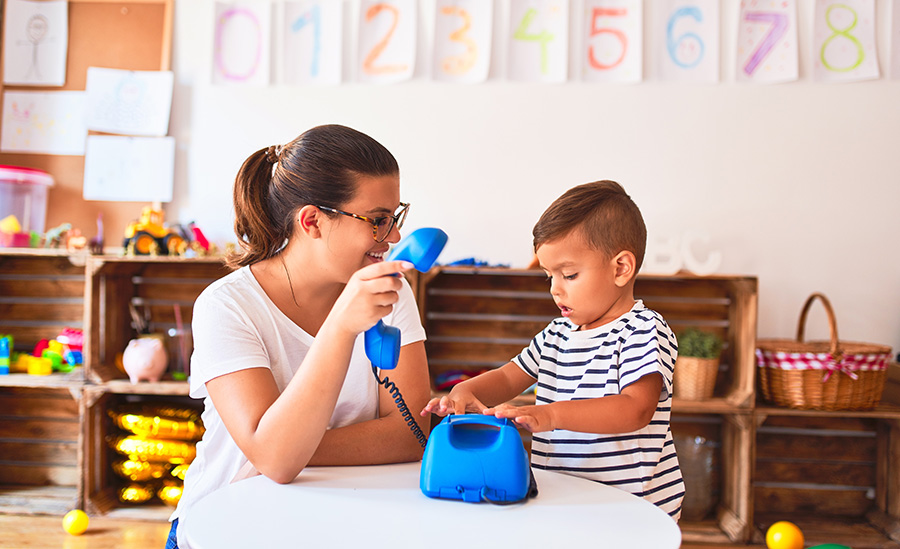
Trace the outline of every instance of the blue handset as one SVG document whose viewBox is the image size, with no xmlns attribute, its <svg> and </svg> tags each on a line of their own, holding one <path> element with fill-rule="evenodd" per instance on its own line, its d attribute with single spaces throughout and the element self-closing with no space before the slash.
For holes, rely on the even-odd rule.
<svg viewBox="0 0 900 549">
<path fill-rule="evenodd" d="M 388 260 L 401 260 L 410 261 L 419 272 L 426 272 L 431 269 L 447 242 L 449 236 L 439 228 L 421 228 L 414 231 L 399 242 L 389 255 Z M 364 338 L 366 355 L 375 367 L 381 370 L 395 369 L 399 360 L 400 344 L 400 330 L 395 327 L 386 325 L 380 319 L 377 324 L 365 332 Z"/>
</svg>

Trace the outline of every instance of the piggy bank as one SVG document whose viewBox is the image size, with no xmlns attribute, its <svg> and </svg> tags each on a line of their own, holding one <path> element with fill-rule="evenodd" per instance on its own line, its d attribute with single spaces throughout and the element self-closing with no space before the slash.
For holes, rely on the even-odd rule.
<svg viewBox="0 0 900 549">
<path fill-rule="evenodd" d="M 168 359 L 165 347 L 161 339 L 152 337 L 134 339 L 129 342 L 123 354 L 123 366 L 132 384 L 136 384 L 143 380 L 154 382 L 160 380 L 167 367 Z"/>
</svg>

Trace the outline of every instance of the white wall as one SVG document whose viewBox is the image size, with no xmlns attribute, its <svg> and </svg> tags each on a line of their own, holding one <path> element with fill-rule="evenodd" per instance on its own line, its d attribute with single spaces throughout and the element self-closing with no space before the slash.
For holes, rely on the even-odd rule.
<svg viewBox="0 0 900 549">
<path fill-rule="evenodd" d="M 769 86 L 735 84 L 732 66 L 737 0 L 723 0 L 722 83 L 715 85 L 683 85 L 649 80 L 637 85 L 596 85 L 570 80 L 566 85 L 538 85 L 507 82 L 503 76 L 506 0 L 497 0 L 492 76 L 487 84 L 468 86 L 435 83 L 428 78 L 431 0 L 421 0 L 420 56 L 414 81 L 384 87 L 354 83 L 352 38 L 357 2 L 346 0 L 345 84 L 334 87 L 215 87 L 210 84 L 213 0 L 176 0 L 175 66 L 177 77 L 172 132 L 178 139 L 175 201 L 169 205 L 169 219 L 196 220 L 214 242 L 233 241 L 231 187 L 239 165 L 253 150 L 288 141 L 313 125 L 338 122 L 362 130 L 385 144 L 400 161 L 403 199 L 412 203 L 409 227 L 440 226 L 451 236 L 443 261 L 472 257 L 521 268 L 531 260 L 531 228 L 544 208 L 568 187 L 605 177 L 622 183 L 643 211 L 652 238 L 698 230 L 713 236 L 709 248 L 722 251 L 721 273 L 756 275 L 760 284 L 759 337 L 793 337 L 802 303 L 812 291 L 822 291 L 832 299 L 842 339 L 888 344 L 900 351 L 900 128 L 900 80 L 828 85 L 813 83 L 809 72 L 812 0 L 800 0 L 801 82 Z M 887 68 L 889 1 L 878 0 L 880 66 Z M 828 337 L 824 315 L 819 308 L 810 319 L 808 337 Z M 652 67 L 652 47 L 645 47 L 645 67 Z M 577 22 L 579 0 L 573 0 L 572 19 Z M 652 1 L 645 1 L 645 15 L 651 15 Z"/>
</svg>

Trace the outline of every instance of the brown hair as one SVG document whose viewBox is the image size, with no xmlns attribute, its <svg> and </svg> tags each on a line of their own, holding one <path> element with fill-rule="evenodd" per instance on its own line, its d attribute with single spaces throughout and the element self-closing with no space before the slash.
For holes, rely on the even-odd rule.
<svg viewBox="0 0 900 549">
<path fill-rule="evenodd" d="M 534 227 L 533 232 L 535 252 L 543 244 L 566 236 L 576 229 L 580 229 L 591 247 L 611 257 L 624 250 L 632 252 L 636 260 L 636 272 L 640 269 L 645 253 L 647 231 L 640 210 L 620 184 L 609 180 L 603 180 L 577 186 L 564 193 L 547 208 Z"/>
<path fill-rule="evenodd" d="M 234 186 L 235 230 L 241 249 L 226 260 L 231 267 L 246 266 L 277 255 L 294 230 L 296 212 L 306 204 L 339 209 L 356 195 L 357 176 L 382 176 L 399 174 L 399 168 L 396 159 L 385 147 L 367 135 L 347 127 L 338 125 L 325 125 L 312 128 L 284 146 L 278 145 L 258 150 L 245 160 L 237 175 Z"/>
</svg>

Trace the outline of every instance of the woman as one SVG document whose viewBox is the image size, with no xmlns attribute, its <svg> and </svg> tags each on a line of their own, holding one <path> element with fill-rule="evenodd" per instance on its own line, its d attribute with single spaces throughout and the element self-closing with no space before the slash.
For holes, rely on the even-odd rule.
<svg viewBox="0 0 900 549">
<path fill-rule="evenodd" d="M 203 421 L 206 431 L 185 479 L 184 493 L 174 514 L 169 547 L 186 546 L 177 524 L 194 502 L 220 487 L 258 473 L 288 484 L 308 465 L 358 465 L 420 460 L 423 450 L 387 392 L 377 384 L 363 350 L 362 333 L 382 318 L 402 331 L 402 346 L 398 367 L 390 374 L 411 409 L 422 409 L 430 393 L 424 345 L 424 334 L 411 289 L 402 276 L 386 276 L 411 269 L 411 263 L 383 261 L 391 243 L 396 243 L 409 206 L 400 201 L 398 164 L 390 152 L 371 137 L 344 126 L 331 125 L 312 128 L 287 145 L 267 147 L 252 154 L 239 170 L 234 189 L 235 228 L 242 250 L 229 264 L 239 269 L 210 285 L 196 300 L 193 316 L 194 351 L 191 364 L 191 397 L 204 399 Z"/>
</svg>

